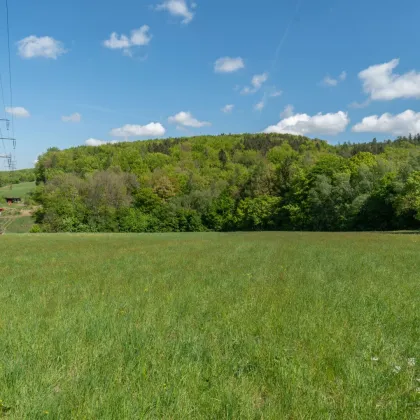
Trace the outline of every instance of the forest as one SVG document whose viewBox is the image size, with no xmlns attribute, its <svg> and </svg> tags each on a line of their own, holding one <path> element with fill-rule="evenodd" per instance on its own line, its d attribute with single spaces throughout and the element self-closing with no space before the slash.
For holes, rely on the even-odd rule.
<svg viewBox="0 0 420 420">
<path fill-rule="evenodd" d="M 32 197 L 41 207 L 36 213 L 34 232 L 169 232 L 283 230 L 334 231 L 389 230 L 420 229 L 420 134 L 379 142 L 375 140 L 365 143 L 332 145 L 323 140 L 285 134 L 222 134 L 217 136 L 204 136 L 107 144 L 96 147 L 82 146 L 63 150 L 53 147 L 39 157 L 35 168 L 36 188 Z"/>
<path fill-rule="evenodd" d="M 22 170 L 8 171 L 0 171 L 0 188 L 9 185 L 17 184 L 25 182 L 31 182 L 35 181 L 35 175 L 33 169 L 20 169 Z"/>
</svg>

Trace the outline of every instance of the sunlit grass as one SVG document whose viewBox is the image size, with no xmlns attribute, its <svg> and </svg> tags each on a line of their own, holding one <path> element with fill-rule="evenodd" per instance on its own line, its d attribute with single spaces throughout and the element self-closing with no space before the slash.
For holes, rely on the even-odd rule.
<svg viewBox="0 0 420 420">
<path fill-rule="evenodd" d="M 15 184 L 11 186 L 13 188 L 10 188 L 10 185 L 5 186 L 0 188 L 0 203 L 4 203 L 5 201 L 4 197 L 14 197 L 21 198 L 23 199 L 27 194 L 35 189 L 35 182 L 24 182 L 26 183 Z"/>
<path fill-rule="evenodd" d="M 420 313 L 419 309 L 420 235 L 283 233 L 237 234 L 75 235 L 7 235 L 0 237 L 0 397 L 10 419 L 58 418 L 111 419 L 162 418 L 309 419 L 414 419 L 420 416 Z"/>
</svg>

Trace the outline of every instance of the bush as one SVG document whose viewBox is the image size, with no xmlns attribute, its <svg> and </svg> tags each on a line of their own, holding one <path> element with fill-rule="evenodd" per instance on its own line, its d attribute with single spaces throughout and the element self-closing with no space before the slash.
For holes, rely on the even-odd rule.
<svg viewBox="0 0 420 420">
<path fill-rule="evenodd" d="M 40 225 L 36 224 L 34 224 L 30 230 L 30 233 L 41 233 L 42 231 Z"/>
</svg>

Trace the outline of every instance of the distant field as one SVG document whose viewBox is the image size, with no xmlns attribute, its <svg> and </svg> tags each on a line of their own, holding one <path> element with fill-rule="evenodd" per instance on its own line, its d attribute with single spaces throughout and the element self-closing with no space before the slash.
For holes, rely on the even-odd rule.
<svg viewBox="0 0 420 420">
<path fill-rule="evenodd" d="M 6 233 L 25 233 L 29 232 L 34 223 L 33 218 L 26 214 L 20 215 L 15 212 L 17 211 L 21 212 L 23 203 L 12 204 L 11 206 L 7 205 L 5 197 L 16 197 L 24 199 L 28 193 L 34 190 L 35 186 L 35 182 L 26 182 L 28 183 L 14 184 L 10 190 L 10 186 L 0 187 L 0 207 L 5 208 L 5 210 L 0 217 L 0 229 L 7 225 Z M 9 219 L 12 217 L 13 221 Z"/>
<path fill-rule="evenodd" d="M 6 197 L 10 195 L 12 197 L 24 198 L 28 193 L 34 190 L 35 186 L 35 182 L 25 182 L 27 183 L 16 184 L 12 186 L 12 189 L 10 189 L 10 186 L 7 186 L 0 188 L 0 202 L 4 203 L 4 199 L 5 195 Z"/>
<path fill-rule="evenodd" d="M 31 229 L 34 223 L 34 219 L 30 216 L 23 216 L 21 217 L 16 217 L 13 222 L 9 225 L 7 229 L 7 233 L 28 233 Z"/>
<path fill-rule="evenodd" d="M 3 410 L 10 419 L 72 418 L 89 419 L 260 419 L 420 419 L 420 286 L 420 234 L 239 233 L 235 234 L 75 235 L 5 235 L 0 237 L 0 401 L 0 417 Z"/>
</svg>

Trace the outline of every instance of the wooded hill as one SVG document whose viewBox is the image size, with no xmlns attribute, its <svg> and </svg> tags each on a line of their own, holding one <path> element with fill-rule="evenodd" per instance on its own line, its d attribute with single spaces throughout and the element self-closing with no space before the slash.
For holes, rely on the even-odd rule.
<svg viewBox="0 0 420 420">
<path fill-rule="evenodd" d="M 34 197 L 43 207 L 38 212 L 36 230 L 51 232 L 129 232 L 271 230 L 375 230 L 416 229 L 420 227 L 420 135 L 399 138 L 394 141 L 347 144 L 333 146 L 322 140 L 284 134 L 223 135 L 160 140 L 124 142 L 93 147 L 84 146 L 63 150 L 51 148 L 39 158 L 35 171 L 38 186 Z"/>
</svg>

